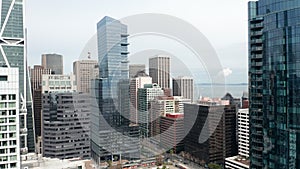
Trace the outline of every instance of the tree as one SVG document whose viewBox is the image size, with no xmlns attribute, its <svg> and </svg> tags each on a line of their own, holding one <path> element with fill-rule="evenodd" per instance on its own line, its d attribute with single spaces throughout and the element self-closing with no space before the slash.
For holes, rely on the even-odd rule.
<svg viewBox="0 0 300 169">
<path fill-rule="evenodd" d="M 156 164 L 157 166 L 161 166 L 163 164 L 163 160 L 162 155 L 158 155 L 156 158 Z"/>
<path fill-rule="evenodd" d="M 111 167 L 112 166 L 112 162 L 113 161 L 109 160 L 106 162 L 108 163 L 108 167 Z"/>
<path fill-rule="evenodd" d="M 167 167 L 165 165 L 161 168 L 163 169 L 167 169 Z"/>
<path fill-rule="evenodd" d="M 219 165 L 214 163 L 209 163 L 208 165 L 209 169 L 222 169 L 222 166 Z"/>
</svg>

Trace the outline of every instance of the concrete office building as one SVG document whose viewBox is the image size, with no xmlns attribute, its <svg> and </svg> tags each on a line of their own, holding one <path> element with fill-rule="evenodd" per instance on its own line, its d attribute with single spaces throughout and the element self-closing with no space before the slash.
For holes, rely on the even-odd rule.
<svg viewBox="0 0 300 169">
<path fill-rule="evenodd" d="M 169 89 L 170 87 L 170 57 L 168 56 L 162 55 L 158 55 L 149 59 L 149 76 L 152 77 L 152 82 L 158 84 L 161 88 L 165 89 Z"/>
<path fill-rule="evenodd" d="M 140 128 L 140 136 L 143 138 L 148 138 L 150 135 L 150 121 L 151 123 L 149 116 L 150 118 L 150 109 L 151 101 L 155 99 L 156 97 L 165 95 L 162 89 L 159 85 L 155 84 L 146 84 L 145 83 L 144 88 L 139 88 L 138 91 L 138 121 Z"/>
<path fill-rule="evenodd" d="M 62 75 L 63 73 L 63 56 L 58 54 L 42 54 L 42 66 L 46 69 L 51 69 L 51 74 L 55 74 Z"/>
<path fill-rule="evenodd" d="M 189 77 L 185 77 L 181 76 L 183 77 L 174 78 L 173 81 L 172 86 L 173 84 L 173 96 L 182 96 L 187 99 L 191 99 L 191 101 L 193 101 L 194 89 L 194 83 L 193 78 Z"/>
<path fill-rule="evenodd" d="M 164 116 L 161 116 L 160 121 L 160 145 L 163 149 L 167 150 L 171 149 L 175 152 L 173 153 L 178 153 L 184 149 L 184 141 L 183 143 L 184 135 L 184 114 L 182 113 L 169 113 Z"/>
<path fill-rule="evenodd" d="M 138 123 L 138 112 L 137 108 L 138 104 L 137 93 L 139 88 L 143 88 L 145 84 L 152 84 L 152 78 L 149 76 L 144 72 L 140 72 L 134 76 L 130 81 L 130 121 L 135 124 Z"/>
<path fill-rule="evenodd" d="M 19 101 L 19 72 L 18 68 L 8 68 L 0 67 L 0 168 L 16 168 L 16 169 L 20 168 L 20 134 Z"/>
<path fill-rule="evenodd" d="M 42 94 L 46 93 L 65 92 L 73 92 L 77 91 L 77 87 L 75 77 L 74 75 L 49 75 L 45 74 L 43 75 L 42 76 Z"/>
<path fill-rule="evenodd" d="M 86 159 L 90 158 L 90 102 L 90 98 L 87 94 L 75 92 L 71 93 L 67 92 L 65 93 L 47 93 L 43 94 L 43 105 L 42 112 L 43 110 L 42 133 L 42 153 L 44 157 L 58 158 L 61 159 L 79 158 Z"/>
<path fill-rule="evenodd" d="M 134 78 L 139 72 L 145 72 L 146 70 L 145 64 L 130 64 L 129 67 L 129 76 L 130 78 Z"/>
<path fill-rule="evenodd" d="M 90 93 L 91 84 L 92 80 L 98 78 L 99 76 L 99 70 L 98 61 L 94 60 L 79 60 L 81 61 L 77 61 L 73 62 L 73 72 L 75 76 L 76 80 L 77 87 L 77 91 L 86 93 Z"/>
</svg>

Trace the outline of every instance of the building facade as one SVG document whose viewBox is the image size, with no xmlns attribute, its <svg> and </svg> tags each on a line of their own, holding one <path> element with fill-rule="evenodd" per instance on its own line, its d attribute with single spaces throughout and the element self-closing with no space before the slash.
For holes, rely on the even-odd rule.
<svg viewBox="0 0 300 169">
<path fill-rule="evenodd" d="M 134 78 L 139 72 L 145 72 L 146 70 L 145 64 L 130 64 L 129 67 L 129 76 L 130 78 Z"/>
<path fill-rule="evenodd" d="M 89 125 L 90 121 L 90 98 L 87 94 L 75 92 L 71 93 L 49 93 L 43 94 L 43 103 L 42 112 L 43 116 L 42 127 L 43 127 L 42 132 L 42 153 L 44 157 L 47 157 L 63 159 L 79 158 L 86 159 L 90 158 L 90 129 Z"/>
<path fill-rule="evenodd" d="M 26 46 L 26 31 L 24 27 L 24 16 L 25 10 L 23 9 L 25 5 L 23 0 L 18 1 L 1 1 L 0 4 L 1 13 L 0 22 L 0 37 L 1 41 L 0 48 L 0 62 L 1 66 L 6 66 L 9 68 L 14 67 L 18 68 L 19 72 L 19 76 L 20 104 L 19 111 L 20 109 L 20 131 L 21 145 L 20 145 L 22 154 L 26 154 L 28 152 L 34 152 L 35 148 L 34 142 L 35 138 L 34 130 L 33 113 L 32 99 L 30 85 L 29 72 L 27 69 L 27 58 L 25 44 Z"/>
<path fill-rule="evenodd" d="M 63 73 L 63 56 L 58 54 L 42 54 L 42 66 L 46 69 L 51 69 L 51 74 L 55 74 L 62 75 Z"/>
<path fill-rule="evenodd" d="M 240 109 L 239 108 L 237 117 L 238 121 L 238 151 L 240 156 L 248 158 L 249 156 L 249 120 L 249 109 Z"/>
<path fill-rule="evenodd" d="M 99 70 L 98 61 L 94 60 L 79 60 L 81 61 L 77 61 L 73 62 L 73 72 L 75 76 L 76 80 L 77 87 L 77 91 L 86 93 L 90 93 L 92 79 L 94 79 L 98 78 L 99 74 Z"/>
<path fill-rule="evenodd" d="M 138 122 L 138 111 L 137 106 L 138 108 L 138 102 L 137 93 L 139 88 L 144 88 L 144 85 L 147 84 L 152 84 L 152 78 L 150 77 L 145 73 L 139 73 L 133 78 L 131 78 L 130 83 L 130 118 L 131 122 L 137 124 Z"/>
<path fill-rule="evenodd" d="M 114 157 L 125 159 L 135 159 L 140 157 L 139 142 L 138 136 L 139 132 L 138 127 L 127 124 L 128 120 L 124 120 L 122 114 L 119 109 L 119 105 L 123 105 L 126 103 L 118 103 L 119 99 L 127 94 L 119 96 L 119 87 L 129 87 L 128 58 L 128 42 L 127 25 L 122 24 L 121 22 L 110 17 L 107 16 L 97 23 L 98 52 L 99 74 L 99 79 L 95 80 L 92 96 L 95 103 L 92 104 L 93 108 L 91 119 L 91 153 L 93 161 L 98 165 L 102 162 L 108 160 L 114 161 Z M 128 84 L 123 83 L 127 80 Z M 130 99 L 124 99 L 125 102 Z"/>
<path fill-rule="evenodd" d="M 299 139 L 300 141 L 299 119 L 300 115 L 299 110 L 299 96 L 300 88 L 298 84 L 300 79 L 298 73 L 300 64 L 299 61 L 299 33 L 300 31 L 298 19 L 300 16 L 300 1 L 259 0 L 255 2 L 249 2 L 249 93 L 249 97 L 250 105 L 249 109 L 250 119 L 250 156 L 251 164 L 250 168 L 300 168 L 300 156 Z"/>
<path fill-rule="evenodd" d="M 237 155 L 237 149 L 236 126 L 236 105 L 229 105 L 211 104 L 213 103 L 205 104 L 184 104 L 184 123 L 185 133 L 184 146 L 185 152 L 190 154 L 194 158 L 198 160 L 198 162 L 203 161 L 208 164 L 209 163 L 215 163 L 223 165 L 226 157 L 229 157 Z M 200 133 L 204 132 L 208 139 L 201 143 L 199 141 Z M 217 125 L 216 128 L 213 126 Z"/>
<path fill-rule="evenodd" d="M 187 99 L 191 99 L 193 102 L 194 88 L 194 83 L 193 78 L 189 77 L 177 77 L 179 78 L 174 78 L 173 81 L 172 86 L 173 84 L 173 96 L 182 96 Z"/>
<path fill-rule="evenodd" d="M 158 84 L 161 88 L 165 89 L 169 89 L 170 87 L 170 57 L 168 56 L 163 55 L 159 55 L 151 58 L 149 58 L 149 76 L 152 77 L 152 82 Z"/>
<path fill-rule="evenodd" d="M 42 99 L 42 75 L 45 74 L 51 74 L 51 70 L 49 69 L 44 69 L 42 66 L 38 65 L 34 65 L 34 67 L 30 69 L 31 88 L 33 100 L 34 119 L 35 129 L 35 136 L 37 140 L 41 135 L 41 117 Z"/>
<path fill-rule="evenodd" d="M 45 74 L 43 75 L 42 76 L 42 94 L 48 93 L 63 92 L 73 92 L 77 91 L 77 87 L 75 77 L 74 75 L 51 75 Z"/>
<path fill-rule="evenodd" d="M 21 167 L 20 154 L 20 128 L 19 123 L 20 125 L 19 108 L 19 72 L 18 68 L 8 68 L 0 67 L 0 168 L 13 168 L 17 169 Z"/>
<path fill-rule="evenodd" d="M 138 91 L 138 121 L 140 129 L 140 137 L 145 138 L 151 137 L 150 136 L 150 125 L 151 123 L 150 118 L 151 114 L 150 112 L 151 106 L 151 101 L 152 101 L 157 97 L 165 95 L 162 89 L 159 85 L 155 84 L 146 84 L 145 83 L 144 88 L 139 88 Z"/>
</svg>

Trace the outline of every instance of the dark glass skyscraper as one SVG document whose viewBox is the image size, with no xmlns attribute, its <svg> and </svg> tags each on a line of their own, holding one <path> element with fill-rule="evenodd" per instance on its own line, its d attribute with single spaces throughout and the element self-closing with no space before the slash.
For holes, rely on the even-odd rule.
<svg viewBox="0 0 300 169">
<path fill-rule="evenodd" d="M 280 168 L 284 169 L 291 168 L 300 168 L 300 85 L 300 24 L 300 0 L 260 0 L 255 2 L 249 2 L 249 86 L 250 116 L 250 156 L 251 164 L 250 168 Z"/>
<path fill-rule="evenodd" d="M 20 125 L 21 149 L 22 153 L 30 152 L 34 152 L 34 135 L 32 101 L 30 86 L 30 82 L 28 77 L 27 64 L 26 49 L 25 47 L 26 43 L 26 39 L 24 25 L 24 4 L 23 0 L 2 0 L 0 3 L 0 9 L 1 13 L 0 18 L 0 66 L 11 67 L 17 67 L 19 70 L 19 79 L 20 101 Z"/>
<path fill-rule="evenodd" d="M 91 128 L 91 148 L 93 160 L 98 164 L 104 160 L 113 160 L 117 156 L 120 158 L 139 158 L 139 143 L 138 136 L 139 132 L 137 126 L 129 126 L 129 120 L 123 119 L 125 118 L 129 119 L 129 104 L 129 91 L 128 56 L 127 46 L 129 45 L 127 41 L 128 36 L 127 31 L 127 26 L 123 24 L 119 21 L 109 17 L 105 17 L 97 24 L 99 71 L 99 78 L 95 84 L 95 99 L 97 105 L 93 105 L 94 109 L 91 116 L 92 121 Z"/>
</svg>

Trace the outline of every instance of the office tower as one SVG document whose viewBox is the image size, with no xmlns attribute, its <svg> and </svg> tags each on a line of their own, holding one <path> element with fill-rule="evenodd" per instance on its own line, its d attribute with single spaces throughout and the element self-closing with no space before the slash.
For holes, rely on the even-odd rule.
<svg viewBox="0 0 300 169">
<path fill-rule="evenodd" d="M 249 109 L 250 119 L 250 159 L 251 161 L 250 168 L 300 168 L 300 154 L 299 141 L 300 137 L 299 128 L 300 124 L 299 117 L 299 102 L 298 98 L 300 89 L 298 83 L 299 80 L 298 69 L 300 65 L 299 61 L 299 53 L 298 40 L 300 29 L 298 25 L 298 19 L 300 16 L 300 1 L 295 0 L 291 1 L 260 0 L 256 2 L 249 2 L 249 93 L 249 99 L 250 105 Z"/>
<path fill-rule="evenodd" d="M 239 109 L 238 112 L 238 154 L 241 156 L 248 158 L 249 156 L 249 109 Z"/>
<path fill-rule="evenodd" d="M 230 93 L 226 93 L 224 97 L 220 99 L 225 100 L 229 100 L 229 104 L 234 105 L 236 105 L 238 109 L 239 108 L 241 107 L 241 99 L 239 98 L 234 98 Z"/>
<path fill-rule="evenodd" d="M 77 91 L 77 89 L 75 77 L 74 75 L 55 75 L 57 74 L 52 75 L 48 74 L 44 74 L 43 76 L 42 74 L 42 94 L 48 93 L 59 92 L 73 92 Z"/>
<path fill-rule="evenodd" d="M 118 87 L 123 87 L 127 86 L 124 82 L 129 79 L 128 68 L 128 47 L 129 43 L 127 41 L 129 35 L 127 33 L 127 26 L 123 24 L 119 21 L 106 16 L 102 20 L 98 22 L 97 27 L 98 48 L 99 78 L 95 81 L 92 93 L 93 101 L 96 102 L 92 104 L 91 123 L 91 153 L 93 161 L 95 162 L 97 166 L 102 162 L 109 160 L 114 161 L 113 157 L 117 157 L 120 159 L 135 159 L 140 157 L 139 142 L 138 134 L 139 135 L 138 126 L 132 126 L 125 123 L 128 121 L 121 119 L 124 118 L 118 107 L 118 103 L 119 97 L 123 97 L 126 95 L 118 96 L 120 91 Z M 120 103 L 121 105 L 126 103 Z M 127 99 L 123 101 L 126 102 Z"/>
<path fill-rule="evenodd" d="M 241 105 L 242 103 L 241 107 L 242 109 L 246 109 L 249 108 L 249 101 L 248 92 L 243 92 L 242 98 L 242 102 Z"/>
<path fill-rule="evenodd" d="M 29 152 L 34 152 L 34 136 L 33 111 L 31 93 L 29 76 L 28 75 L 29 73 L 27 69 L 27 58 L 25 46 L 26 44 L 26 39 L 24 25 L 24 12 L 23 7 L 25 6 L 23 0 L 15 1 L 5 1 L 0 2 L 1 15 L 0 20 L 0 37 L 1 41 L 0 46 L 0 62 L 1 66 L 6 66 L 9 68 L 14 67 L 18 68 L 19 72 L 19 87 L 20 95 L 19 99 L 20 121 L 20 136 L 21 140 L 20 144 L 22 154 Z"/>
<path fill-rule="evenodd" d="M 77 91 L 86 93 L 90 93 L 91 83 L 92 79 L 96 79 L 99 75 L 99 69 L 98 62 L 95 60 L 79 60 L 81 61 L 77 61 L 73 62 L 73 72 L 76 78 L 77 90 Z"/>
<path fill-rule="evenodd" d="M 129 67 L 129 76 L 130 78 L 134 78 L 139 72 L 145 72 L 146 70 L 145 65 L 143 64 L 130 64 Z"/>
<path fill-rule="evenodd" d="M 20 168 L 20 139 L 20 128 L 19 124 L 20 120 L 19 113 L 19 72 L 18 68 L 8 68 L 0 67 L 0 168 Z"/>
<path fill-rule="evenodd" d="M 45 74 L 51 74 L 51 70 L 49 69 L 44 69 L 42 66 L 38 65 L 34 65 L 34 67 L 30 69 L 31 88 L 32 95 L 33 99 L 34 120 L 35 134 L 35 138 L 38 139 L 41 135 L 41 117 L 42 99 L 42 95 L 41 91 L 42 85 L 42 75 Z"/>
<path fill-rule="evenodd" d="M 183 143 L 184 135 L 184 114 L 182 113 L 175 113 L 177 114 L 171 113 L 169 113 L 164 116 L 161 116 L 160 121 L 160 145 L 163 149 L 170 150 L 168 149 L 173 149 L 174 153 L 178 153 L 184 149 L 184 141 Z"/>
<path fill-rule="evenodd" d="M 42 66 L 46 69 L 51 69 L 51 74 L 58 74 L 62 75 L 63 73 L 63 56 L 58 54 L 42 54 Z"/>
<path fill-rule="evenodd" d="M 237 155 L 237 149 L 236 126 L 236 105 L 229 105 L 227 101 L 227 105 L 223 105 L 217 102 L 204 102 L 204 101 L 200 104 L 184 104 L 184 123 L 185 133 L 184 146 L 185 152 L 189 154 L 199 162 L 203 161 L 206 163 L 214 163 L 223 165 L 226 157 Z M 203 132 L 207 133 L 205 135 L 209 136 L 208 133 L 212 133 L 206 141 L 202 143 L 199 142 L 199 139 L 201 131 Z M 208 126 L 204 131 L 202 130 L 206 122 Z M 213 126 L 217 124 L 215 131 Z M 221 116 L 221 119 L 218 119 L 218 116 Z"/>
<path fill-rule="evenodd" d="M 163 92 L 162 88 L 160 88 L 160 86 L 156 84 L 146 84 L 145 83 L 144 88 L 139 88 L 138 91 L 138 122 L 140 126 L 140 136 L 143 138 L 148 138 L 150 135 L 150 128 L 149 130 L 150 124 L 149 118 L 150 114 L 150 102 L 159 96 L 163 96 L 164 93 Z"/>
<path fill-rule="evenodd" d="M 170 88 L 170 58 L 171 57 L 162 55 L 158 55 L 149 59 L 149 76 L 153 78 L 152 79 L 153 83 L 157 83 L 160 87 L 164 89 L 166 88 Z"/>
<path fill-rule="evenodd" d="M 189 77 L 178 77 L 173 79 L 173 95 L 176 96 L 182 96 L 193 101 L 194 87 L 194 85 L 193 78 Z"/>
<path fill-rule="evenodd" d="M 63 159 L 77 158 L 88 159 L 90 156 L 90 112 L 90 98 L 88 94 L 76 92 L 70 93 L 69 92 L 63 93 L 54 93 L 49 93 L 43 94 L 43 106 L 42 111 L 43 116 L 42 127 L 43 127 L 42 134 L 43 144 L 42 148 L 43 156 L 47 157 Z"/>
<path fill-rule="evenodd" d="M 138 104 L 137 93 L 139 88 L 143 88 L 145 84 L 152 84 L 152 78 L 148 76 L 145 72 L 140 72 L 137 74 L 132 79 L 131 77 L 130 84 L 130 121 L 133 123 L 138 123 L 138 113 L 137 108 Z"/>
<path fill-rule="evenodd" d="M 239 109 L 237 114 L 238 124 L 238 133 L 237 131 L 238 137 L 238 154 L 237 156 L 229 157 L 225 159 L 225 168 L 232 169 L 249 169 L 250 162 L 249 157 L 249 109 Z"/>
</svg>

